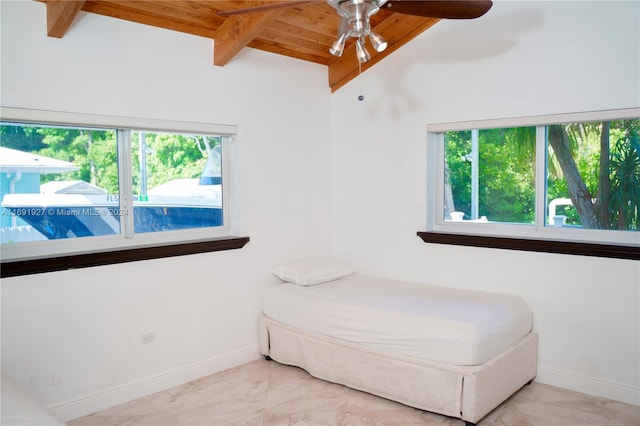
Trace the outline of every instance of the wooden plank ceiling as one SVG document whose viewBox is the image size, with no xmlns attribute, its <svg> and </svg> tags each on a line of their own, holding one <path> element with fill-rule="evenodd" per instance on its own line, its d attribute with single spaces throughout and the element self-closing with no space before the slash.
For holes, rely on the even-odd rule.
<svg viewBox="0 0 640 426">
<path fill-rule="evenodd" d="M 81 19 L 78 12 L 83 11 L 214 39 L 213 63 L 217 66 L 225 66 L 244 46 L 325 65 L 328 69 L 328 80 L 332 93 L 357 76 L 359 71 L 353 40 L 348 41 L 342 56 L 338 58 L 329 53 L 329 49 L 337 36 L 340 19 L 335 9 L 323 1 L 302 2 L 291 7 L 267 10 L 260 12 L 227 16 L 217 15 L 221 12 L 279 2 L 284 0 L 250 1 L 203 0 L 163 0 L 157 1 L 137 0 L 39 0 L 47 5 L 47 35 L 62 38 L 69 29 L 75 19 Z M 439 19 L 393 13 L 383 8 L 370 19 L 373 31 L 383 36 L 390 43 L 382 54 L 369 47 L 372 59 L 361 66 L 363 72 L 439 21 Z"/>
</svg>

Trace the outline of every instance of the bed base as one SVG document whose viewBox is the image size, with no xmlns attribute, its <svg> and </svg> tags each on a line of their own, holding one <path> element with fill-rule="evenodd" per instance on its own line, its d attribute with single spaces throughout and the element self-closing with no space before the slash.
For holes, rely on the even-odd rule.
<svg viewBox="0 0 640 426">
<path fill-rule="evenodd" d="M 372 350 L 356 344 L 291 327 L 262 315 L 259 321 L 261 354 L 280 363 L 300 367 L 315 377 L 376 395 L 420 409 L 464 420 L 468 426 L 476 423 L 536 376 L 537 362 L 537 334 L 531 333 L 496 357 L 482 364 L 473 366 L 462 366 L 439 363 Z"/>
</svg>

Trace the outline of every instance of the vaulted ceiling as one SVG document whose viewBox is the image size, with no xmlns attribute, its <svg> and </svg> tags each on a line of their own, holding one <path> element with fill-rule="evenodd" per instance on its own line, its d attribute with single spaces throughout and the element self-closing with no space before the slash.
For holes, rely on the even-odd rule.
<svg viewBox="0 0 640 426">
<path fill-rule="evenodd" d="M 225 66 L 244 46 L 316 63 L 327 66 L 329 87 L 334 92 L 355 77 L 360 72 L 353 41 L 348 42 L 341 57 L 334 57 L 329 50 L 338 33 L 340 19 L 335 9 L 323 1 L 302 1 L 289 7 L 225 16 L 220 13 L 256 6 L 269 5 L 287 0 L 245 1 L 203 0 L 162 0 L 158 1 L 142 0 L 39 0 L 47 5 L 47 36 L 62 38 L 82 11 L 154 26 L 214 39 L 213 66 Z M 389 42 L 388 48 L 380 53 L 371 51 L 371 60 L 361 65 L 363 72 L 439 21 L 438 19 L 399 14 L 384 8 L 371 17 L 371 28 Z"/>
</svg>

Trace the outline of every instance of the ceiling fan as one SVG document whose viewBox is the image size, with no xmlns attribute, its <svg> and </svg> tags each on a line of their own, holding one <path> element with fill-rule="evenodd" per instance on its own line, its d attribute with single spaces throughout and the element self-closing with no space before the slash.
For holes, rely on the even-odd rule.
<svg viewBox="0 0 640 426">
<path fill-rule="evenodd" d="M 366 37 L 369 37 L 370 43 L 377 52 L 383 52 L 388 45 L 387 41 L 378 34 L 372 31 L 369 18 L 383 8 L 396 13 L 425 17 L 449 19 L 473 19 L 484 15 L 492 6 L 492 0 L 292 0 L 246 8 L 219 12 L 218 15 L 225 16 L 258 12 L 280 8 L 285 8 L 312 3 L 326 2 L 337 10 L 338 15 L 342 18 L 337 37 L 329 51 L 335 56 L 341 57 L 347 39 L 356 38 L 356 55 L 359 63 L 367 62 L 371 57 L 365 46 Z"/>
</svg>

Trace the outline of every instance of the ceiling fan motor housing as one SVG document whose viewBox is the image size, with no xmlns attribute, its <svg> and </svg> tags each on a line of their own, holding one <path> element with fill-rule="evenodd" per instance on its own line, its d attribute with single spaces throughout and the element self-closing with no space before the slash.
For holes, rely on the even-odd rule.
<svg viewBox="0 0 640 426">
<path fill-rule="evenodd" d="M 370 56 L 364 47 L 365 37 L 370 36 L 371 41 L 376 51 L 381 52 L 387 47 L 387 42 L 380 36 L 371 31 L 370 21 L 370 17 L 380 10 L 380 6 L 384 4 L 388 0 L 327 0 L 331 6 L 335 7 L 338 13 L 343 19 L 337 39 L 330 50 L 331 53 L 336 56 L 341 56 L 346 39 L 352 37 L 357 38 L 356 45 L 357 54 L 359 62 L 365 62 L 369 60 Z"/>
<path fill-rule="evenodd" d="M 363 0 L 347 0 L 340 3 L 340 4 L 337 10 L 342 17 L 346 18 L 349 24 L 349 30 L 352 37 L 357 37 L 361 35 L 367 35 L 367 32 L 370 32 L 370 27 L 369 18 L 379 11 L 379 6 L 374 2 Z"/>
</svg>

